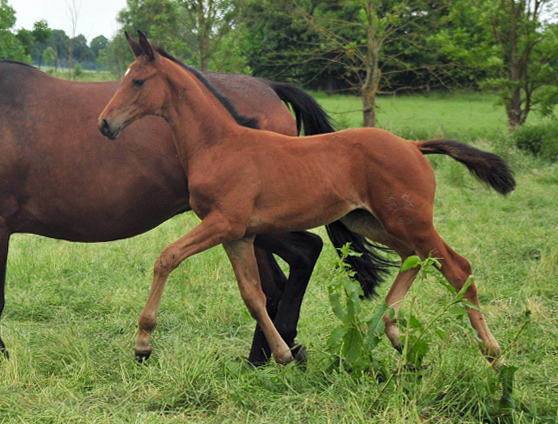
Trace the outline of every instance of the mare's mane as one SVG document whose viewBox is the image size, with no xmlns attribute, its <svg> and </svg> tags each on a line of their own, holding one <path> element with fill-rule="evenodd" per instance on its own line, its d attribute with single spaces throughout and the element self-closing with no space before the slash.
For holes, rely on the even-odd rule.
<svg viewBox="0 0 558 424">
<path fill-rule="evenodd" d="M 1 59 L 0 62 L 0 64 L 8 63 L 9 64 L 19 65 L 31 68 L 36 69 L 35 67 L 27 63 L 19 61 L 8 59 Z"/>
<path fill-rule="evenodd" d="M 176 58 L 159 46 L 154 49 L 162 56 L 180 65 L 194 75 L 200 82 L 204 84 L 209 91 L 214 95 L 233 117 L 239 125 L 255 129 L 259 129 L 259 123 L 257 118 L 243 115 L 238 112 L 228 97 L 227 97 L 222 93 L 198 70 L 194 67 L 186 64 Z"/>
</svg>

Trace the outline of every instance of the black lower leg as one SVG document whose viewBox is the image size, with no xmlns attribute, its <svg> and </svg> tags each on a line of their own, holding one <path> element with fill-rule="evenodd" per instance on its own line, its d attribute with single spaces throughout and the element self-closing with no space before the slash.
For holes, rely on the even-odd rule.
<svg viewBox="0 0 558 424">
<path fill-rule="evenodd" d="M 5 286 L 6 272 L 6 268 L 5 264 L 0 267 L 0 318 L 4 309 L 5 301 Z M 8 352 L 4 343 L 1 337 L 1 327 L 0 329 L 0 354 L 7 358 L 9 357 Z"/>
</svg>

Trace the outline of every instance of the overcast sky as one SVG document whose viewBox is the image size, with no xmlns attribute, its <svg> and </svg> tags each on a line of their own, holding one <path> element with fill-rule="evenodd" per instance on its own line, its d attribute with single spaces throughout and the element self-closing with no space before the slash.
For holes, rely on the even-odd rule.
<svg viewBox="0 0 558 424">
<path fill-rule="evenodd" d="M 119 28 L 116 18 L 118 12 L 126 6 L 126 0 L 8 0 L 8 4 L 16 11 L 16 29 L 23 28 L 31 30 L 35 22 L 44 19 L 48 22 L 49 27 L 53 29 L 63 29 L 68 36 L 72 36 L 72 25 L 69 10 L 74 1 L 78 12 L 77 28 L 76 35 L 83 34 L 89 42 L 98 35 L 103 35 L 110 39 Z"/>
</svg>

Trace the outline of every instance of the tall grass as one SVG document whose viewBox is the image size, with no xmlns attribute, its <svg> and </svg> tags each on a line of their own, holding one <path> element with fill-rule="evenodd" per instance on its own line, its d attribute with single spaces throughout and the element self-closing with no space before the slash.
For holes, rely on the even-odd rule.
<svg viewBox="0 0 558 424">
<path fill-rule="evenodd" d="M 273 364 L 256 370 L 246 366 L 241 358 L 247 355 L 254 324 L 240 298 L 233 273 L 221 247 L 191 258 L 172 274 L 163 296 L 158 324 L 153 336 L 154 353 L 145 365 L 138 365 L 133 358 L 137 318 L 148 294 L 153 264 L 161 249 L 197 224 L 197 220 L 191 213 L 176 217 L 148 233 L 128 240 L 97 244 L 78 244 L 27 235 L 13 235 L 8 266 L 7 303 L 2 322 L 2 335 L 10 351 L 11 360 L 0 360 L 0 423 L 279 423 L 479 423 L 483 422 L 558 423 L 558 293 L 558 166 L 543 162 L 502 145 L 499 149 L 512 160 L 519 187 L 506 199 L 479 185 L 463 167 L 445 156 L 432 159 L 438 182 L 434 224 L 447 242 L 472 262 L 482 306 L 489 325 L 505 351 L 505 362 L 517 367 L 514 395 L 517 406 L 511 414 L 502 415 L 496 407 L 502 392 L 497 375 L 482 357 L 463 321 L 446 314 L 425 336 L 429 349 L 423 362 L 427 369 L 401 373 L 387 384 L 381 370 L 396 370 L 400 359 L 385 337 L 374 352 L 379 372 L 355 377 L 332 365 L 327 339 L 338 324 L 328 301 L 326 282 L 331 273 L 336 254 L 328 243 L 319 260 L 302 307 L 298 340 L 308 346 L 310 358 L 307 370 Z M 452 109 L 442 98 L 430 100 L 432 107 L 412 106 L 424 100 L 398 97 L 390 107 L 407 118 L 389 121 L 385 105 L 379 122 L 393 122 L 394 128 L 419 128 L 427 134 L 455 127 L 457 140 L 471 138 L 474 144 L 491 150 L 491 141 L 474 135 L 497 133 L 506 122 L 489 127 L 490 118 L 466 119 L 472 115 L 462 115 L 464 122 L 445 120 Z M 447 301 L 447 293 L 431 279 L 425 282 L 420 293 L 413 287 L 402 310 L 403 317 L 411 306 L 419 321 L 428 322 Z M 492 110 L 492 100 L 464 98 L 452 104 L 477 104 L 479 109 Z M 382 299 L 363 304 L 371 315 Z M 381 298 L 390 287 L 381 287 Z M 315 231 L 325 238 L 323 228 Z"/>
</svg>

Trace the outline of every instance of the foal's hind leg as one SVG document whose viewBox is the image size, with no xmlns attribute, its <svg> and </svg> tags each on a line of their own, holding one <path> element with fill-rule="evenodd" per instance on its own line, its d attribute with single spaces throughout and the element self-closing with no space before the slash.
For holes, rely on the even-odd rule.
<svg viewBox="0 0 558 424">
<path fill-rule="evenodd" d="M 276 362 L 284 364 L 291 362 L 293 358 L 288 346 L 280 335 L 269 316 L 266 309 L 266 299 L 261 287 L 259 276 L 257 263 L 254 254 L 253 237 L 249 237 L 242 239 L 224 242 L 223 245 L 233 267 L 238 282 L 241 295 L 251 315 L 258 323 L 265 335 L 273 356 Z"/>
<path fill-rule="evenodd" d="M 361 234 L 369 239 L 387 246 L 396 252 L 401 257 L 401 265 L 410 256 L 416 254 L 414 250 L 386 232 L 381 224 L 373 215 L 366 211 L 362 210 L 357 210 L 344 217 L 342 221 L 351 231 Z M 385 299 L 387 305 L 395 311 L 395 315 L 392 319 L 388 313 L 384 315 L 383 320 L 385 324 L 385 331 L 386 335 L 395 349 L 401 351 L 401 346 L 400 333 L 396 324 L 397 320 L 396 316 L 402 301 L 418 274 L 419 268 L 413 268 L 403 272 L 399 271 Z"/>
<path fill-rule="evenodd" d="M 432 251 L 434 256 L 440 258 L 441 271 L 448 281 L 457 291 L 461 290 L 464 285 L 472 275 L 472 269 L 470 263 L 463 257 L 458 254 L 441 239 L 436 232 L 438 240 L 436 246 L 432 246 L 429 251 Z M 500 354 L 500 346 L 492 334 L 480 309 L 475 282 L 471 279 L 471 284 L 463 297 L 478 308 L 477 309 L 467 308 L 468 316 L 472 326 L 477 332 L 479 337 L 482 341 L 481 350 L 490 362 L 494 361 Z M 422 255 L 426 256 L 427 249 L 423 248 L 421 250 Z"/>
<path fill-rule="evenodd" d="M 429 255 L 439 258 L 441 266 L 440 271 L 456 291 L 460 291 L 472 274 L 471 264 L 447 245 L 434 228 L 431 221 L 421 221 L 417 219 L 414 226 L 392 225 L 385 230 L 407 244 L 414 247 L 423 261 Z M 472 303 L 478 309 L 467 308 L 468 315 L 473 328 L 477 331 L 479 337 L 482 341 L 481 351 L 491 363 L 500 353 L 500 346 L 493 336 L 488 327 L 479 305 L 476 286 L 472 279 L 471 284 L 464 295 L 465 299 Z"/>
<path fill-rule="evenodd" d="M 430 254 L 440 259 L 441 266 L 440 270 L 452 286 L 459 292 L 473 272 L 468 261 L 459 255 L 445 243 L 434 228 L 427 214 L 415 216 L 411 226 L 398 221 L 386 219 L 383 226 L 374 216 L 363 211 L 355 211 L 342 219 L 349 229 L 390 247 L 400 255 L 403 261 L 408 256 L 416 253 L 424 260 Z M 481 312 L 477 296 L 477 290 L 473 280 L 464 297 L 479 309 L 468 308 L 468 315 L 472 325 L 483 343 L 481 350 L 490 362 L 500 354 L 500 347 L 491 333 Z M 386 299 L 387 304 L 397 310 L 399 304 L 414 280 L 419 268 L 414 268 L 403 273 L 399 273 Z M 383 316 L 386 324 L 386 333 L 395 347 L 400 346 L 398 339 L 399 332 L 387 316 Z"/>
</svg>

